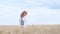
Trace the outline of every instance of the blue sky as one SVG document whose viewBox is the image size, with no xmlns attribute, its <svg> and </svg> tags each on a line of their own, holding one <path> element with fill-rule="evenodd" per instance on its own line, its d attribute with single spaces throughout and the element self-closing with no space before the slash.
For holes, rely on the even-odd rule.
<svg viewBox="0 0 60 34">
<path fill-rule="evenodd" d="M 31 25 L 36 24 L 34 25 L 41 24 L 60 24 L 60 0 L 0 0 L 0 25 L 20 25 L 19 20 L 19 16 L 22 11 L 25 10 L 29 13 L 28 14 L 25 19 L 26 20 L 25 25 Z"/>
</svg>

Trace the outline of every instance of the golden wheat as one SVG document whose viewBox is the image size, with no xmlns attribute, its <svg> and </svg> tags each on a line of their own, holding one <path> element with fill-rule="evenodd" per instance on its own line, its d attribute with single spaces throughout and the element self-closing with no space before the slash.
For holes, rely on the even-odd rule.
<svg viewBox="0 0 60 34">
<path fill-rule="evenodd" d="M 9 25 L 5 26 L 0 26 L 0 34 L 60 34 L 60 25 L 28 25 L 25 27 L 21 28 L 21 27 L 17 25 L 13 26 L 14 25 L 8 26 Z"/>
</svg>

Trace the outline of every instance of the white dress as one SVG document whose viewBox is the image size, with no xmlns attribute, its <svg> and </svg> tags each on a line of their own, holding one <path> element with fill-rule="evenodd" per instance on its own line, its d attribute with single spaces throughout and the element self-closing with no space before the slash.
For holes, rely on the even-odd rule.
<svg viewBox="0 0 60 34">
<path fill-rule="evenodd" d="M 25 19 L 24 18 L 20 18 L 19 20 L 21 25 L 21 27 L 25 27 Z"/>
</svg>

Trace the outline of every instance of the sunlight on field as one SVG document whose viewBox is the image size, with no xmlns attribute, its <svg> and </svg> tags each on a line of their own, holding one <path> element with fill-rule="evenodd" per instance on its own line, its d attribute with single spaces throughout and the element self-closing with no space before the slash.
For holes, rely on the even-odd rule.
<svg viewBox="0 0 60 34">
<path fill-rule="evenodd" d="M 23 28 L 21 28 L 21 27 L 17 25 L 13 26 L 12 25 L 10 26 L 6 25 L 8 26 L 0 26 L 0 34 L 60 34 L 60 25 L 29 25 Z"/>
</svg>

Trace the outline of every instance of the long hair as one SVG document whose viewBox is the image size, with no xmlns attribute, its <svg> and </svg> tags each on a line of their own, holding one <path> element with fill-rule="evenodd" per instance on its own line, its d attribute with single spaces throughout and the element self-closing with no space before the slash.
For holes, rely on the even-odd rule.
<svg viewBox="0 0 60 34">
<path fill-rule="evenodd" d="M 23 11 L 20 16 L 20 18 L 24 18 L 27 14 L 27 11 Z"/>
</svg>

